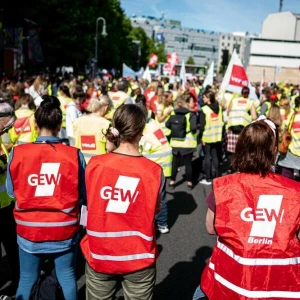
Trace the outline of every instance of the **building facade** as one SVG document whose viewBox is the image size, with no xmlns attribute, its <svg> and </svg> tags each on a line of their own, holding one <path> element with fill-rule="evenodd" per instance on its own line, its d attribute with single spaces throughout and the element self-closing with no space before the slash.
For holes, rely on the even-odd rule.
<svg viewBox="0 0 300 300">
<path fill-rule="evenodd" d="M 177 53 L 180 59 L 183 59 L 186 63 L 191 56 L 193 58 L 196 65 L 208 67 L 212 61 L 215 63 L 216 69 L 219 63 L 219 49 L 220 33 L 201 29 L 197 29 L 183 28 L 180 21 L 174 20 L 168 20 L 163 18 L 157 18 L 146 16 L 136 17 L 138 16 L 134 16 L 130 19 L 133 27 L 140 27 L 144 29 L 149 38 L 154 38 L 159 42 L 164 43 L 166 55 L 173 52 Z"/>
<path fill-rule="evenodd" d="M 245 68 L 247 67 L 249 56 L 250 44 L 250 40 L 253 35 L 248 34 L 250 33 L 242 32 L 235 32 L 233 33 L 223 33 L 220 35 L 219 50 L 218 66 L 218 70 L 220 70 L 221 66 L 227 66 L 229 62 L 231 56 L 234 50 L 235 49 L 243 64 Z"/>
<path fill-rule="evenodd" d="M 261 38 L 256 38 L 252 39 L 251 43 L 249 60 L 249 64 L 247 69 L 247 73 L 251 81 L 279 82 L 281 81 L 298 84 L 300 83 L 300 16 L 287 11 L 268 15 L 262 25 L 262 29 Z"/>
</svg>

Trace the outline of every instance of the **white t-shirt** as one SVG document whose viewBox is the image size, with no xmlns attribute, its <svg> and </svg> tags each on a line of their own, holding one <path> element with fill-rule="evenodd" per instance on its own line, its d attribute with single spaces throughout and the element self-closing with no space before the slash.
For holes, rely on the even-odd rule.
<svg viewBox="0 0 300 300">
<path fill-rule="evenodd" d="M 74 137 L 73 128 L 73 124 L 76 118 L 77 118 L 83 115 L 72 100 L 68 105 L 66 109 L 66 128 L 67 136 L 72 138 Z"/>
</svg>

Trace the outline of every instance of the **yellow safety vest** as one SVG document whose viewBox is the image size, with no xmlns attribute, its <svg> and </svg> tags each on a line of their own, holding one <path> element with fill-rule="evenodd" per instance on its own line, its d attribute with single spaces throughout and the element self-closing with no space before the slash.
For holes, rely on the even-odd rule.
<svg viewBox="0 0 300 300">
<path fill-rule="evenodd" d="M 265 116 L 267 116 L 270 110 L 271 106 L 272 105 L 270 101 L 266 101 L 261 104 L 263 105 L 265 103 L 267 105 L 267 109 L 265 113 Z M 258 113 L 259 115 L 261 110 L 261 105 L 260 108 L 260 109 Z"/>
<path fill-rule="evenodd" d="M 159 123 L 155 120 L 151 119 L 146 124 L 145 128 L 143 132 L 143 136 L 140 142 L 140 147 L 142 155 L 158 164 L 163 168 L 164 176 L 167 177 L 171 176 L 172 168 L 172 149 L 169 144 L 167 139 L 164 135 Z"/>
<path fill-rule="evenodd" d="M 220 105 L 219 107 L 219 111 L 217 115 L 208 105 L 202 106 L 202 110 L 205 115 L 205 126 L 204 131 L 202 137 L 202 141 L 206 143 L 212 143 L 221 142 L 222 140 L 222 131 L 224 123 L 222 117 L 222 109 Z"/>
<path fill-rule="evenodd" d="M 65 128 L 66 128 L 66 109 L 68 105 L 72 100 L 71 98 L 59 96 L 58 98 L 61 104 L 60 109 L 61 107 L 63 118 L 62 123 L 62 127 Z"/>
<path fill-rule="evenodd" d="M 6 173 L 2 174 L 0 174 L 0 209 L 4 208 L 10 205 L 12 201 L 15 201 L 7 194 L 6 185 Z M 6 156 L 8 161 L 8 153 L 0 137 L 1 150 L 2 149 Z M 0 159 L 0 165 L 2 169 L 5 165 Z"/>
<path fill-rule="evenodd" d="M 17 118 L 16 122 L 15 122 L 13 127 L 8 132 L 10 136 L 12 143 L 17 145 L 19 144 L 23 144 L 33 142 L 35 141 L 38 135 L 37 130 L 36 132 L 35 125 L 34 112 L 31 110 L 27 108 L 20 108 L 14 112 Z"/>
<path fill-rule="evenodd" d="M 128 95 L 126 93 L 121 91 L 116 91 L 118 92 L 108 92 L 108 95 L 109 97 L 112 101 L 112 106 L 111 110 L 107 113 L 105 117 L 108 119 L 112 119 L 115 111 L 117 108 L 124 104 Z"/>
<path fill-rule="evenodd" d="M 167 128 L 165 124 L 170 117 L 170 114 L 164 121 L 160 122 L 157 120 L 157 116 L 155 116 L 155 118 L 159 123 L 162 130 L 165 136 L 169 136 L 171 134 L 171 130 L 168 128 Z M 162 111 L 162 115 L 166 114 L 164 113 L 170 108 L 168 107 L 164 107 L 163 105 L 159 104 L 158 107 L 157 111 L 158 110 Z"/>
<path fill-rule="evenodd" d="M 296 94 L 291 97 L 292 108 L 295 109 L 295 100 L 298 96 L 299 98 L 299 94 Z"/>
<path fill-rule="evenodd" d="M 289 149 L 290 152 L 296 156 L 300 156 L 300 111 L 296 111 L 298 112 L 295 112 L 295 116 L 293 121 L 292 124 L 289 125 L 292 138 L 291 142 L 288 149 Z"/>
<path fill-rule="evenodd" d="M 196 133 L 192 133 L 190 130 L 190 118 L 191 114 L 189 113 L 188 113 L 185 115 L 186 119 L 186 125 L 187 123 L 186 130 L 186 137 L 183 139 L 179 139 L 171 138 L 170 143 L 171 147 L 174 148 L 196 148 L 197 146 L 197 142 Z"/>
<path fill-rule="evenodd" d="M 52 93 L 52 86 L 50 83 L 47 87 L 48 96 L 49 94 L 51 97 Z"/>
<path fill-rule="evenodd" d="M 285 110 L 284 108 L 280 108 L 281 122 L 282 120 L 281 124 L 280 129 L 281 127 L 281 132 L 284 132 L 285 129 L 288 125 L 287 121 L 291 119 L 290 118 L 294 112 L 293 108 L 292 110 L 291 108 L 290 112 L 288 116 L 286 116 Z"/>
<path fill-rule="evenodd" d="M 75 143 L 75 147 L 79 148 L 82 152 L 84 156 L 87 164 L 91 157 L 97 155 L 106 154 L 106 139 L 104 135 L 106 132 L 111 122 L 103 118 L 98 116 L 92 115 L 85 115 L 76 119 L 73 124 L 74 135 Z"/>
<path fill-rule="evenodd" d="M 231 110 L 228 117 L 227 128 L 227 129 L 233 126 L 247 126 L 251 121 L 251 117 L 248 112 L 249 112 L 251 107 L 254 103 L 252 101 L 246 98 L 240 97 L 242 98 L 236 98 L 232 99 L 232 105 Z"/>
</svg>

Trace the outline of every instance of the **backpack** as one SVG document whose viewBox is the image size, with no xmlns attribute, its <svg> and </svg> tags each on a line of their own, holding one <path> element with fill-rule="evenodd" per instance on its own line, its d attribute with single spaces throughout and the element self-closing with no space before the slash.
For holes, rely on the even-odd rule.
<svg viewBox="0 0 300 300">
<path fill-rule="evenodd" d="M 64 298 L 63 294 L 62 289 L 57 279 L 55 269 L 51 269 L 53 270 L 47 270 L 44 274 L 40 275 L 40 277 L 38 281 L 34 286 L 31 292 L 30 299 L 31 300 L 63 300 Z"/>
<path fill-rule="evenodd" d="M 185 138 L 187 133 L 186 130 L 187 124 L 186 119 L 186 115 L 178 114 L 174 114 L 176 115 L 171 115 L 168 121 L 169 125 L 170 123 L 169 129 L 171 129 L 171 132 L 170 137 L 172 138 L 179 139 L 183 139 Z"/>
</svg>

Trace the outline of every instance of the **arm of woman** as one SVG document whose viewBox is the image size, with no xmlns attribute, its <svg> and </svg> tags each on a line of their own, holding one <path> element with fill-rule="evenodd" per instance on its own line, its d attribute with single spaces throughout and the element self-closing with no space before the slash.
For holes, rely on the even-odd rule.
<svg viewBox="0 0 300 300">
<path fill-rule="evenodd" d="M 216 234 L 214 227 L 214 221 L 215 213 L 209 208 L 208 208 L 206 216 L 206 228 L 208 233 L 212 235 Z"/>
<path fill-rule="evenodd" d="M 6 189 L 8 194 L 11 198 L 15 198 L 13 185 L 11 176 L 10 171 L 10 165 L 13 158 L 14 150 L 13 148 L 9 156 L 7 168 Z"/>
<path fill-rule="evenodd" d="M 161 183 L 157 199 L 156 206 L 156 211 L 154 212 L 158 213 L 161 209 L 162 193 L 165 188 L 166 182 L 166 180 L 163 173 L 163 169 L 161 172 Z"/>
<path fill-rule="evenodd" d="M 191 132 L 195 133 L 197 130 L 197 115 L 194 113 L 193 112 L 190 118 L 190 128 Z"/>
<path fill-rule="evenodd" d="M 206 216 L 206 228 L 209 234 L 216 234 L 214 227 L 214 222 L 216 206 L 214 193 L 212 189 L 206 198 L 206 202 L 208 206 L 208 208 Z"/>
<path fill-rule="evenodd" d="M 253 121 L 257 119 L 257 115 L 254 104 L 253 103 L 250 109 L 250 113 Z"/>
</svg>

